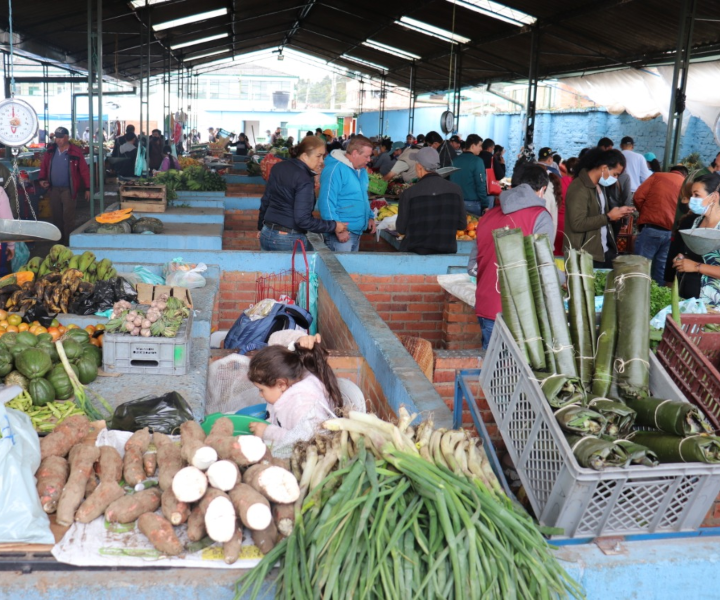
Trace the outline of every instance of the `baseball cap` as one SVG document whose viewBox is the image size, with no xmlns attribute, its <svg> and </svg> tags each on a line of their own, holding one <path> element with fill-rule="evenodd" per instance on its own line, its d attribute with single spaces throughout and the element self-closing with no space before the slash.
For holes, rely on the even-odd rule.
<svg viewBox="0 0 720 600">
<path fill-rule="evenodd" d="M 324 135 L 329 136 L 334 136 L 334 132 L 330 129 L 329 128 L 323 131 L 323 133 Z"/>
<path fill-rule="evenodd" d="M 63 127 L 57 127 L 54 133 L 56 137 L 60 136 L 61 137 L 65 136 L 69 136 L 69 132 L 67 128 Z"/>
<path fill-rule="evenodd" d="M 398 150 L 399 149 L 403 149 L 405 146 L 406 145 L 402 142 L 397 141 L 392 144 L 392 151 Z"/>
<path fill-rule="evenodd" d="M 438 151 L 429 146 L 419 150 L 415 156 L 415 161 L 424 167 L 427 171 L 436 171 L 440 166 L 440 159 Z"/>
<path fill-rule="evenodd" d="M 656 159 L 657 158 L 655 154 L 652 152 L 648 152 L 644 154 L 644 158 L 649 162 Z"/>
<path fill-rule="evenodd" d="M 461 143 L 460 137 L 458 135 L 454 135 L 450 137 L 450 142 Z"/>
<path fill-rule="evenodd" d="M 545 148 L 541 148 L 538 155 L 540 160 L 544 160 L 552 156 L 557 152 L 548 147 L 543 147 Z"/>
</svg>

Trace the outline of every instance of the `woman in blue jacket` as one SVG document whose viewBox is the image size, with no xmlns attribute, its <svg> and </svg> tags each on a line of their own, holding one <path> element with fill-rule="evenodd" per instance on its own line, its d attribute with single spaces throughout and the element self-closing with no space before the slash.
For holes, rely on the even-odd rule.
<svg viewBox="0 0 720 600">
<path fill-rule="evenodd" d="M 258 226 L 261 249 L 268 251 L 291 251 L 296 240 L 300 239 L 307 248 L 308 244 L 306 232 L 343 234 L 347 229 L 347 224 L 333 220 L 324 220 L 313 218 L 313 213 L 315 202 L 315 175 L 322 166 L 325 153 L 325 143 L 320 137 L 308 136 L 290 152 L 294 158 L 278 163 L 272 168 L 265 192 L 261 200 L 261 207 L 259 213 Z"/>
</svg>

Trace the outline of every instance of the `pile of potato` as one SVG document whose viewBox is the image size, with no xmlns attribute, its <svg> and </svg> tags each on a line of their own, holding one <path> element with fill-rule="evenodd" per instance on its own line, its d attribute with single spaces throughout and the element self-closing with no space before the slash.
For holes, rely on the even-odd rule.
<svg viewBox="0 0 720 600">
<path fill-rule="evenodd" d="M 38 491 L 45 513 L 56 513 L 57 524 L 68 526 L 75 522 L 88 523 L 104 514 L 108 522 L 131 523 L 137 520 L 138 527 L 158 551 L 170 556 L 181 555 L 185 550 L 173 527 L 186 524 L 189 540 L 196 543 L 206 536 L 223 544 L 225 560 L 230 565 L 238 559 L 242 542 L 242 527 L 248 527 L 256 546 L 265 554 L 271 550 L 280 538 L 288 536 L 293 530 L 295 515 L 294 504 L 299 496 L 298 482 L 284 461 L 272 458 L 264 442 L 256 436 L 233 436 L 233 423 L 227 418 L 218 418 L 207 437 L 198 422 L 189 421 L 180 426 L 180 445 L 166 435 L 145 429 L 135 432 L 126 443 L 124 458 L 114 447 L 83 443 L 91 425 L 86 416 L 78 415 L 68 418 L 40 442 L 42 461 L 36 474 Z"/>
</svg>

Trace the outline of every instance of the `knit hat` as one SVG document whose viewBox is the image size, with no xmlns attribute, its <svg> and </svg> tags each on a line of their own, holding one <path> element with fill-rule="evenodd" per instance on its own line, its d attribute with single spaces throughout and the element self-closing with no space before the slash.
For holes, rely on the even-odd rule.
<svg viewBox="0 0 720 600">
<path fill-rule="evenodd" d="M 415 156 L 415 161 L 424 167 L 427 171 L 436 171 L 440 166 L 440 158 L 438 152 L 433 148 L 428 146 L 420 149 Z"/>
</svg>

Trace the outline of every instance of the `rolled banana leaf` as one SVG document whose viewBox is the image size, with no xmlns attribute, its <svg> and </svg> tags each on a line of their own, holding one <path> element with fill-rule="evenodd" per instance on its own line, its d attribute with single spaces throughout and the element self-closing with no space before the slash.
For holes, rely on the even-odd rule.
<svg viewBox="0 0 720 600">
<path fill-rule="evenodd" d="M 605 434 L 612 437 L 624 436 L 630 432 L 636 419 L 636 412 L 631 408 L 620 401 L 602 397 L 597 397 L 590 395 L 588 400 L 587 407 L 604 416 L 607 420 L 607 426 L 605 430 Z"/>
<path fill-rule="evenodd" d="M 613 376 L 613 365 L 617 336 L 616 303 L 613 272 L 610 272 L 606 280 L 599 334 L 597 340 L 597 352 L 595 362 L 595 368 L 592 383 L 592 393 L 597 396 L 604 397 L 610 392 Z"/>
<path fill-rule="evenodd" d="M 621 467 L 627 464 L 628 458 L 624 450 L 619 446 L 613 442 L 603 440 L 593 436 L 582 437 L 573 435 L 565 435 L 574 455 L 580 466 L 593 469 L 597 471 L 602 471 L 605 467 L 609 467 L 617 466 Z"/>
<path fill-rule="evenodd" d="M 525 252 L 528 264 L 528 272 L 542 339 L 546 363 L 546 370 L 551 373 L 556 373 L 555 358 L 552 349 L 552 332 L 549 321 L 547 308 L 538 269 L 539 264 L 535 250 L 534 239 L 534 235 L 524 237 Z"/>
<path fill-rule="evenodd" d="M 526 346 L 522 343 L 523 337 L 522 328 L 519 315 L 508 286 L 506 275 L 504 270 L 498 269 L 498 279 L 501 298 L 501 306 L 503 318 L 510 332 L 517 343 L 520 350 L 526 363 L 529 363 L 529 359 Z"/>
<path fill-rule="evenodd" d="M 516 340 L 519 345 L 526 347 L 531 368 L 538 370 L 544 370 L 546 366 L 544 349 L 533 298 L 524 246 L 523 234 L 521 229 L 512 229 L 504 228 L 493 231 L 493 237 L 495 242 L 498 270 L 502 273 L 505 285 L 501 289 L 501 296 L 509 294 L 520 318 L 521 338 Z"/>
<path fill-rule="evenodd" d="M 686 462 L 700 462 L 714 464 L 720 463 L 720 437 L 701 435 L 689 437 L 681 437 L 659 432 L 638 431 L 628 436 L 628 440 L 646 447 L 656 454 L 661 463 Z"/>
<path fill-rule="evenodd" d="M 575 377 L 570 377 L 560 374 L 550 375 L 546 373 L 534 372 L 534 375 L 540 385 L 542 391 L 549 403 L 554 408 L 561 408 L 570 404 L 584 404 L 586 399 L 585 391 L 579 379 Z"/>
<path fill-rule="evenodd" d="M 635 421 L 636 425 L 660 430 L 666 433 L 682 436 L 688 436 L 702 433 L 713 434 L 713 428 L 699 408 L 687 402 L 660 399 L 651 397 L 639 399 L 628 401 L 628 406 L 634 410 L 637 414 Z"/>
<path fill-rule="evenodd" d="M 648 259 L 634 255 L 627 255 L 616 258 L 613 262 L 614 285 L 616 292 L 617 331 L 622 333 L 617 340 L 613 369 L 619 392 L 626 399 L 639 398 L 649 396 L 649 331 L 648 308 L 650 304 L 650 290 L 651 280 L 650 273 L 651 263 Z"/>
<path fill-rule="evenodd" d="M 646 447 L 627 439 L 623 439 L 619 440 L 615 440 L 615 444 L 622 448 L 625 452 L 629 459 L 629 464 L 646 466 L 651 467 L 657 466 L 660 462 L 656 453 Z"/>
<path fill-rule="evenodd" d="M 577 369 L 575 361 L 575 351 L 571 339 L 567 316 L 564 305 L 560 282 L 554 260 L 553 253 L 548 237 L 544 235 L 532 235 L 534 243 L 539 275 L 552 337 L 545 340 L 554 356 L 555 366 L 555 372 L 572 379 L 577 378 Z"/>
<path fill-rule="evenodd" d="M 595 324 L 594 301 L 592 310 L 589 314 L 584 285 L 586 279 L 590 280 L 582 270 L 581 263 L 585 260 L 580 257 L 585 252 L 569 249 L 566 258 L 566 271 L 568 283 L 569 296 L 568 300 L 569 310 L 570 333 L 575 348 L 578 376 L 586 388 L 590 388 L 594 370 L 594 336 Z"/>
<path fill-rule="evenodd" d="M 601 435 L 604 431 L 607 425 L 607 419 L 600 413 L 579 405 L 568 405 L 555 412 L 555 418 L 560 426 L 566 433 L 583 435 Z"/>
</svg>

